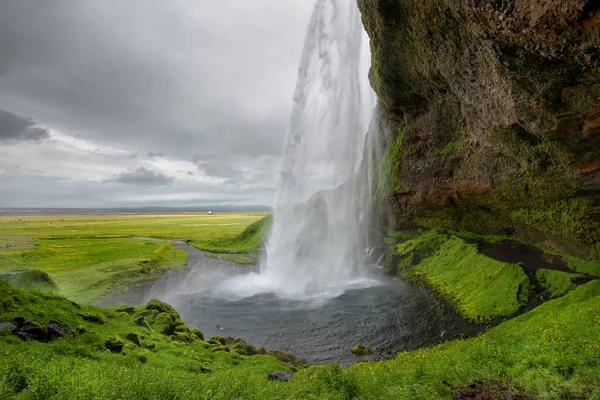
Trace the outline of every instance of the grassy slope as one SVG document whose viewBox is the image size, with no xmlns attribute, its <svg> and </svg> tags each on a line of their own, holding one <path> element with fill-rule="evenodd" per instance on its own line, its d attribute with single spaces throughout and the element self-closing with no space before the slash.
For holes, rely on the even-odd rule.
<svg viewBox="0 0 600 400">
<path fill-rule="evenodd" d="M 548 302 L 526 314 L 504 323 L 477 338 L 450 342 L 427 349 L 400 354 L 395 360 L 361 364 L 345 369 L 333 365 L 297 372 L 295 381 L 286 383 L 267 382 L 266 373 L 286 368 L 269 356 L 247 357 L 237 355 L 233 349 L 228 353 L 199 340 L 189 344 L 173 340 L 132 323 L 133 317 L 121 312 L 84 307 L 81 311 L 55 296 L 13 290 L 0 285 L 0 291 L 12 290 L 20 305 L 0 305 L 0 321 L 27 314 L 43 324 L 56 317 L 74 326 L 85 324 L 89 331 L 72 339 L 60 339 L 50 343 L 24 343 L 12 336 L 0 336 L 0 397 L 23 399 L 107 399 L 124 398 L 183 399 L 279 398 L 334 399 L 362 398 L 369 399 L 424 399 L 451 398 L 453 389 L 476 382 L 495 380 L 504 382 L 522 392 L 545 400 L 579 395 L 598 399 L 600 376 L 600 280 L 579 287 L 562 298 Z M 156 349 L 150 350 L 127 343 L 124 350 L 126 356 L 102 350 L 104 341 L 109 337 L 122 336 L 132 332 L 144 336 L 142 344 L 155 343 Z M 90 324 L 75 315 L 82 312 L 103 315 L 109 322 L 104 325 Z M 4 295 L 0 303 L 7 303 Z"/>
<path fill-rule="evenodd" d="M 73 329 L 85 327 L 86 332 L 76 334 L 74 339 L 60 339 L 48 343 L 24 342 L 6 332 L 0 334 L 0 398 L 6 398 L 18 392 L 18 398 L 33 399 L 67 399 L 90 398 L 108 399 L 125 398 L 194 398 L 203 385 L 217 386 L 216 379 L 224 380 L 230 376 L 241 377 L 263 378 L 267 373 L 288 368 L 272 357 L 264 355 L 245 358 L 219 344 L 215 345 L 193 337 L 186 326 L 179 320 L 179 316 L 167 306 L 164 314 L 153 313 L 170 318 L 161 318 L 150 313 L 145 321 L 151 321 L 149 326 L 141 327 L 134 323 L 135 316 L 149 312 L 142 307 L 135 308 L 133 315 L 114 309 L 101 309 L 85 306 L 80 309 L 58 296 L 12 289 L 0 279 L 0 291 L 3 295 L 0 305 L 0 321 L 9 321 L 18 316 L 27 316 L 44 325 L 54 318 L 68 323 Z M 176 333 L 187 340 L 174 340 L 161 332 L 164 328 L 164 320 L 177 321 Z M 125 345 L 122 354 L 114 354 L 105 349 L 106 340 L 121 340 Z M 82 314 L 93 315 L 107 322 L 104 324 L 91 323 L 82 318 Z M 227 398 L 236 388 L 222 386 L 220 397 Z M 129 334 L 136 334 L 141 340 L 141 347 L 126 339 Z M 202 374 L 209 371 L 216 373 L 208 375 Z"/>
<path fill-rule="evenodd" d="M 248 253 L 256 253 L 261 247 L 267 233 L 270 229 L 272 224 L 272 216 L 265 216 L 247 227 L 239 234 L 233 237 L 219 238 L 213 238 L 209 240 L 199 241 L 193 241 L 192 245 L 202 250 L 219 253 L 229 253 L 233 254 Z"/>
<path fill-rule="evenodd" d="M 68 239 L 46 240 L 36 240 L 34 247 L 5 249 L 0 254 L 0 271 L 36 269 L 48 273 L 58 286 L 60 293 L 75 301 L 86 303 L 100 296 L 111 288 L 123 282 L 152 276 L 168 268 L 185 265 L 187 261 L 187 253 L 176 248 L 172 243 L 147 240 L 117 239 Z"/>
<path fill-rule="evenodd" d="M 398 254 L 406 260 L 418 259 L 420 262 L 415 266 L 406 265 L 399 271 L 402 275 L 412 279 L 417 278 L 425 282 L 450 301 L 465 318 L 477 321 L 487 321 L 494 318 L 506 317 L 516 314 L 523 303 L 527 302 L 529 283 L 528 277 L 519 266 L 497 261 L 478 253 L 476 246 L 467 243 L 458 237 L 446 235 L 431 231 L 416 238 L 400 244 L 397 249 Z"/>
</svg>

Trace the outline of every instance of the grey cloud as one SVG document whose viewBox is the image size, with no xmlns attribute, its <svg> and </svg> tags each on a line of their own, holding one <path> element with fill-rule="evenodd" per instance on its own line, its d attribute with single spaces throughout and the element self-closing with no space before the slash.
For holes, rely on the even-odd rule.
<svg viewBox="0 0 600 400">
<path fill-rule="evenodd" d="M 254 193 L 272 193 L 276 180 L 275 165 L 261 162 L 264 157 L 277 157 L 281 155 L 307 22 L 314 2 L 310 0 L 184 0 L 158 1 L 136 0 L 1 0 L 0 21 L 0 106 L 33 119 L 54 131 L 127 152 L 132 158 L 117 171 L 149 165 L 146 161 L 191 160 L 196 154 L 202 160 L 219 162 L 202 164 L 206 174 L 226 178 L 226 184 L 244 188 L 244 196 L 235 191 L 227 194 L 251 199 Z"/>
<path fill-rule="evenodd" d="M 6 141 L 10 140 L 19 141 L 40 141 L 49 137 L 49 132 L 47 129 L 40 126 L 32 119 L 20 116 L 6 110 L 0 109 L 0 141 Z"/>
<path fill-rule="evenodd" d="M 153 171 L 147 169 L 142 167 L 134 171 L 124 172 L 114 179 L 115 182 L 119 183 L 139 185 L 145 185 L 158 186 L 167 185 L 173 182 L 174 178 L 159 172 Z"/>
</svg>

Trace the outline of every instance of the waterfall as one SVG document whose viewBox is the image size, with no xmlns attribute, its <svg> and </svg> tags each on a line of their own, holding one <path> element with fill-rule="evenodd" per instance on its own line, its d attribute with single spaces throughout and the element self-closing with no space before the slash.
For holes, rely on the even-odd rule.
<svg viewBox="0 0 600 400">
<path fill-rule="evenodd" d="M 364 146 L 372 140 L 365 140 L 375 105 L 375 97 L 368 80 L 370 61 L 369 40 L 363 28 L 356 0 L 318 0 L 311 18 L 301 61 L 290 124 L 285 143 L 283 169 L 275 204 L 273 228 L 267 246 L 267 256 L 261 267 L 261 275 L 274 291 L 291 296 L 297 296 L 326 293 L 349 284 L 361 276 L 361 262 L 366 246 L 365 238 L 370 210 L 369 170 L 362 161 L 364 153 L 370 159 L 371 152 Z"/>
</svg>

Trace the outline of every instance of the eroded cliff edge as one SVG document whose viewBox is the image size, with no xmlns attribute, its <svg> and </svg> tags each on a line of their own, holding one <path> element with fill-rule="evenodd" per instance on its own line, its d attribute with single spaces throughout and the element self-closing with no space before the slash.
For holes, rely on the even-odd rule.
<svg viewBox="0 0 600 400">
<path fill-rule="evenodd" d="M 534 240 L 550 247 L 592 258 L 600 257 L 600 80 L 600 4 L 591 0 L 549 0 L 537 2 L 522 0 L 358 0 L 366 29 L 371 39 L 373 62 L 371 80 L 390 128 L 388 154 L 392 157 L 387 180 L 393 186 L 383 194 L 392 205 L 392 223 L 396 228 L 435 227 L 501 234 Z"/>
</svg>

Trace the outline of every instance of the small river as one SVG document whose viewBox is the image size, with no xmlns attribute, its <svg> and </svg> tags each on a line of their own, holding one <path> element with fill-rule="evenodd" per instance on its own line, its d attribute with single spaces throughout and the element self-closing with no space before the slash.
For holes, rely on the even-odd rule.
<svg viewBox="0 0 600 400">
<path fill-rule="evenodd" d="M 155 281 L 133 286 L 127 293 L 111 295 L 98 303 L 103 306 L 112 306 L 121 304 L 140 305 L 153 298 L 168 302 L 179 312 L 183 320 L 190 326 L 199 327 L 207 337 L 218 335 L 226 337 L 239 337 L 258 347 L 284 350 L 315 364 L 335 362 L 345 365 L 357 362 L 359 358 L 351 353 L 353 345 L 362 344 L 371 346 L 374 353 L 369 359 L 389 358 L 400 352 L 434 344 L 446 338 L 443 312 L 427 291 L 407 284 L 401 280 L 384 276 L 378 268 L 372 268 L 369 287 L 351 287 L 335 297 L 315 297 L 299 300 L 280 297 L 273 293 L 260 293 L 249 295 L 241 288 L 242 295 L 223 289 L 225 283 L 233 279 L 244 283 L 244 276 L 256 275 L 256 267 L 241 266 L 224 260 L 206 257 L 204 253 L 183 242 L 176 245 L 190 254 L 187 270 L 166 275 Z"/>
</svg>

